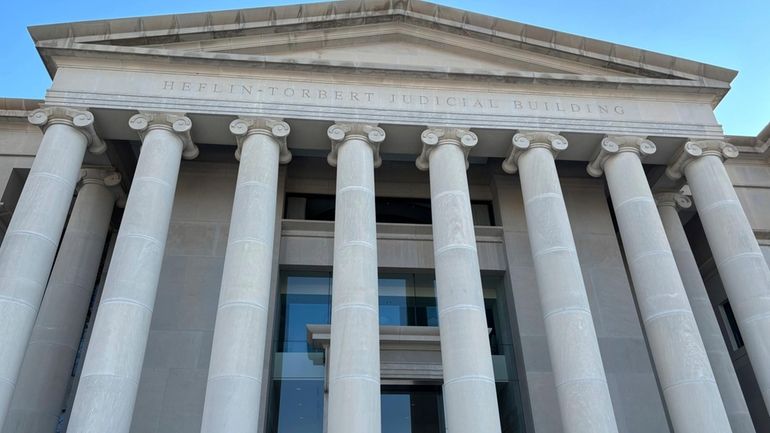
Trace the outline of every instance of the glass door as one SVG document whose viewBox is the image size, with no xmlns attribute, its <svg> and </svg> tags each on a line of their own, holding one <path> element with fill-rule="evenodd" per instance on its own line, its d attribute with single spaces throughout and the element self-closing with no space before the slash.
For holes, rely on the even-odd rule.
<svg viewBox="0 0 770 433">
<path fill-rule="evenodd" d="M 440 386 L 383 386 L 381 391 L 382 433 L 441 433 L 445 431 L 443 415 L 443 400 Z"/>
</svg>

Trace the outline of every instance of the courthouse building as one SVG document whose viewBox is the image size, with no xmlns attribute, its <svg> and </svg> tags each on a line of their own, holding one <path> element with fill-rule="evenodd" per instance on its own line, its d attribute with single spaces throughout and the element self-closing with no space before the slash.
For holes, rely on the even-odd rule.
<svg viewBox="0 0 770 433">
<path fill-rule="evenodd" d="M 737 73 L 729 69 L 414 0 L 350 1 L 35 26 L 28 30 L 53 81 L 43 100 L 0 99 L 0 232 L 0 429 L 5 433 L 747 433 L 770 431 L 770 128 L 755 137 L 726 137 L 713 114 Z"/>
</svg>

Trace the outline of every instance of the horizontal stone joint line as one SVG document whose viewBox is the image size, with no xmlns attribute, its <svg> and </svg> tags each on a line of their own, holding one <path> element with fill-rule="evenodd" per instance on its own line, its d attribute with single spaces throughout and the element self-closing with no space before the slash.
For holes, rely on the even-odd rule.
<svg viewBox="0 0 770 433">
<path fill-rule="evenodd" d="M 163 242 L 160 240 L 151 236 L 137 233 L 129 233 L 121 234 L 119 233 L 116 240 L 117 245 L 117 241 L 123 238 L 129 238 L 140 239 L 145 240 L 157 245 L 163 245 Z"/>
<path fill-rule="evenodd" d="M 524 202 L 525 206 L 537 201 L 539 201 L 545 199 L 563 199 L 563 195 L 559 193 L 543 193 L 534 196 L 528 199 Z"/>
<path fill-rule="evenodd" d="M 269 242 L 261 239 L 250 237 L 244 237 L 228 242 L 227 246 L 233 246 L 233 245 L 249 243 L 252 244 L 258 244 L 267 247 Z"/>
<path fill-rule="evenodd" d="M 685 315 L 693 318 L 694 322 L 694 316 L 691 309 L 674 309 L 654 314 L 643 318 L 643 322 L 645 325 L 654 321 L 660 319 L 672 316 L 681 315 Z"/>
<path fill-rule="evenodd" d="M 344 193 L 353 191 L 364 192 L 370 195 L 374 195 L 374 191 L 371 189 L 366 187 L 354 185 L 349 186 L 343 187 L 337 190 L 337 195 L 342 194 Z"/>
<path fill-rule="evenodd" d="M 472 252 L 477 253 L 477 249 L 475 245 L 472 245 L 456 243 L 454 244 L 449 244 L 439 248 L 435 250 L 434 255 L 441 255 L 444 253 L 454 250 L 467 250 Z"/>
<path fill-rule="evenodd" d="M 698 383 L 707 384 L 712 384 L 717 387 L 716 381 L 713 379 L 690 379 L 688 380 L 677 381 L 662 387 L 663 392 L 665 392 L 673 388 L 674 388 L 691 384 L 700 384 Z"/>
<path fill-rule="evenodd" d="M 100 373 L 82 373 L 81 376 L 80 384 L 82 384 L 84 378 L 91 377 L 111 377 L 120 379 L 124 379 L 137 386 L 139 386 L 139 380 L 136 380 L 129 377 L 116 374 Z"/>
<path fill-rule="evenodd" d="M 30 310 L 34 313 L 37 313 L 38 307 L 26 301 L 20 299 L 7 296 L 0 295 L 0 303 L 6 303 L 19 305 L 26 308 Z"/>
<path fill-rule="evenodd" d="M 576 254 L 576 250 L 574 247 L 566 246 L 557 246 L 553 247 L 547 248 L 537 252 L 533 251 L 533 258 L 537 258 L 551 254 L 557 252 L 567 252 L 572 254 Z"/>
<path fill-rule="evenodd" d="M 252 307 L 262 311 L 267 312 L 267 307 L 262 304 L 256 302 L 244 301 L 230 301 L 223 303 L 218 306 L 218 310 L 221 310 L 229 308 L 238 307 Z"/>
<path fill-rule="evenodd" d="M 153 308 L 145 304 L 129 298 L 121 297 L 114 297 L 110 298 L 103 299 L 100 303 L 100 307 L 105 305 L 114 304 L 130 305 L 139 307 L 147 311 L 152 315 Z"/>
<path fill-rule="evenodd" d="M 29 230 L 17 229 L 12 230 L 6 233 L 6 237 L 10 237 L 16 235 L 25 235 L 41 239 L 51 244 L 54 248 L 58 247 L 58 242 L 41 233 Z"/>
<path fill-rule="evenodd" d="M 553 316 L 563 315 L 569 313 L 582 313 L 590 317 L 592 313 L 588 307 L 564 307 L 566 308 L 561 308 L 548 312 L 543 315 L 544 320 L 549 318 Z"/>
<path fill-rule="evenodd" d="M 469 304 L 458 304 L 453 306 L 447 307 L 439 311 L 439 317 L 443 316 L 443 315 L 451 313 L 455 311 L 468 310 L 480 312 L 484 312 L 483 308 L 477 305 Z"/>
<path fill-rule="evenodd" d="M 35 172 L 28 175 L 27 182 L 29 179 L 37 177 L 50 179 L 72 188 L 75 189 L 75 182 L 70 181 L 62 177 L 49 172 Z"/>
<path fill-rule="evenodd" d="M 600 376 L 602 377 L 591 377 L 571 379 L 560 382 L 555 384 L 555 387 L 558 388 L 565 386 L 582 383 L 596 383 L 607 384 L 606 377 Z"/>
<path fill-rule="evenodd" d="M 236 191 L 244 187 L 257 186 L 261 187 L 268 188 L 271 186 L 269 183 L 258 181 L 244 181 L 242 182 L 238 182 L 236 186 Z"/>
<path fill-rule="evenodd" d="M 243 374 L 222 374 L 220 375 L 216 374 L 212 374 L 207 378 L 207 383 L 223 380 L 230 379 L 245 379 L 251 381 L 256 382 L 260 384 L 262 383 L 262 379 L 254 376 Z"/>
<path fill-rule="evenodd" d="M 431 200 L 435 201 L 445 196 L 451 195 L 460 196 L 463 198 L 467 197 L 469 202 L 469 200 L 468 193 L 462 190 L 446 190 L 448 191 L 443 191 L 432 196 Z"/>
<path fill-rule="evenodd" d="M 350 374 L 348 375 L 338 375 L 334 377 L 331 381 L 331 383 L 335 383 L 341 381 L 361 380 L 373 383 L 380 385 L 380 381 L 379 378 L 371 377 L 373 376 L 363 375 Z"/>
<path fill-rule="evenodd" d="M 378 313 L 378 309 L 368 304 L 356 303 L 347 303 L 345 304 L 341 304 L 334 307 L 332 311 L 333 312 L 350 309 L 357 309 L 364 310 L 376 313 Z"/>
<path fill-rule="evenodd" d="M 376 245 L 373 243 L 366 241 L 357 241 L 354 240 L 350 241 L 346 241 L 341 243 L 339 247 L 341 248 L 339 249 L 358 246 L 368 248 L 366 249 L 376 250 Z"/>
<path fill-rule="evenodd" d="M 747 317 L 743 320 L 739 320 L 738 323 L 741 325 L 747 325 L 754 322 L 770 319 L 770 312 L 764 312 L 766 313 L 761 313 L 753 315 Z"/>
<path fill-rule="evenodd" d="M 152 183 L 160 185 L 166 188 L 171 189 L 172 185 L 168 182 L 159 178 L 148 176 L 144 176 L 140 177 L 135 177 L 133 183 L 142 182 Z"/>
<path fill-rule="evenodd" d="M 717 201 L 706 206 L 698 210 L 699 213 L 707 213 L 713 210 L 720 208 L 731 206 L 736 206 L 741 207 L 740 202 L 735 199 L 726 199 L 724 200 Z"/>
<path fill-rule="evenodd" d="M 718 263 L 717 266 L 719 268 L 734 261 L 746 258 L 758 258 L 764 261 L 764 255 L 760 252 L 747 252 L 743 253 L 740 253 L 727 258 Z"/>
<path fill-rule="evenodd" d="M 639 203 L 649 203 L 655 205 L 654 199 L 652 197 L 642 196 L 636 196 L 638 197 L 633 197 L 623 201 L 615 205 L 614 207 L 616 210 L 628 204 Z"/>
<path fill-rule="evenodd" d="M 459 377 L 444 381 L 444 386 L 464 382 L 481 382 L 495 384 L 494 378 L 482 375 L 464 375 Z"/>
<path fill-rule="evenodd" d="M 628 263 L 635 263 L 645 258 L 656 256 L 672 256 L 673 258 L 673 253 L 669 250 L 662 249 L 664 250 L 655 250 L 647 251 L 636 256 L 630 259 Z"/>
</svg>

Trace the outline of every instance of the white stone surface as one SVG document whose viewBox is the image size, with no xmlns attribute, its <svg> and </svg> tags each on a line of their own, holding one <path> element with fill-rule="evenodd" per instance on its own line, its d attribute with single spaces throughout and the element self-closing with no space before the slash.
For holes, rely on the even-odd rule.
<svg viewBox="0 0 770 433">
<path fill-rule="evenodd" d="M 239 137 L 239 146 L 236 155 L 240 159 L 215 328 L 201 429 L 201 433 L 255 433 L 260 426 L 259 409 L 262 396 L 263 366 L 267 344 L 267 323 L 272 271 L 279 161 L 288 162 L 290 155 L 286 149 L 286 138 L 290 130 L 286 123 L 279 120 L 244 118 L 231 122 L 230 130 Z"/>
<path fill-rule="evenodd" d="M 770 270 L 762 254 L 751 226 L 745 214 L 722 162 L 722 158 L 737 157 L 737 151 L 733 145 L 716 141 L 688 142 L 682 152 L 683 170 L 689 185 L 718 270 L 728 296 L 765 402 L 766 407 L 770 407 Z"/>
<path fill-rule="evenodd" d="M 587 294 L 554 159 L 556 153 L 567 148 L 565 137 L 550 133 L 535 132 L 515 134 L 510 158 L 502 165 L 506 171 L 513 172 L 518 168 L 531 248 L 551 361 L 564 431 L 570 433 L 616 433 L 618 430 Z"/>
<path fill-rule="evenodd" d="M 155 113 L 144 113 L 133 116 L 129 125 L 142 133 L 143 143 L 109 269 L 72 410 L 68 431 L 74 433 L 129 433 L 149 331 L 174 198 L 176 183 L 183 151 L 189 140 L 190 120 L 185 117 Z"/>
<path fill-rule="evenodd" d="M 60 239 L 86 149 L 92 138 L 82 129 L 93 125 L 93 115 L 89 112 L 57 108 L 37 110 L 30 115 L 30 122 L 45 128 L 45 133 L 0 249 L 0 425 L 4 424 L 16 383 Z"/>
<path fill-rule="evenodd" d="M 117 197 L 105 182 L 115 187 L 121 176 L 101 170 L 84 170 L 82 182 L 52 271 L 26 353 L 3 433 L 49 433 L 55 430 L 64 401 L 100 264 L 114 204 Z"/>
<path fill-rule="evenodd" d="M 328 135 L 332 142 L 332 150 L 327 160 L 337 168 L 331 326 L 331 340 L 327 358 L 328 380 L 328 410 L 326 431 L 336 433 L 381 432 L 380 393 L 380 361 L 377 251 L 374 178 L 374 169 L 379 158 L 378 146 L 385 138 L 385 132 L 375 125 L 338 123 L 328 128 Z"/>
<path fill-rule="evenodd" d="M 755 429 L 734 367 L 696 261 L 678 214 L 678 207 L 687 208 L 691 206 L 690 198 L 677 193 L 666 192 L 655 195 L 659 213 L 695 318 L 731 425 L 733 433 L 755 433 Z"/>
<path fill-rule="evenodd" d="M 673 427 L 676 433 L 715 433 L 732 431 L 680 276 L 641 163 L 640 156 L 654 153 L 655 145 L 650 141 L 639 137 L 611 136 L 604 139 L 595 159 L 589 165 L 589 172 L 593 177 L 605 172 L 637 300 L 638 306 Z"/>
<path fill-rule="evenodd" d="M 418 168 L 429 170 L 430 180 L 433 237 L 436 280 L 436 294 L 439 318 L 442 359 L 444 376 L 443 393 L 444 408 L 448 433 L 482 432 L 499 433 L 501 428 L 487 326 L 466 171 L 468 151 L 478 142 L 477 135 L 467 130 L 456 128 L 431 128 L 422 132 L 423 152 L 417 160 Z"/>
</svg>

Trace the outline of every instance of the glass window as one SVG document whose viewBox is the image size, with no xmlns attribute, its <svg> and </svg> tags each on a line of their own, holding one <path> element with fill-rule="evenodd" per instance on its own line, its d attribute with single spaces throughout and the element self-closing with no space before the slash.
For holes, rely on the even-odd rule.
<svg viewBox="0 0 770 433">
<path fill-rule="evenodd" d="M 439 433 L 444 432 L 443 408 L 441 386 L 383 386 L 381 394 L 381 408 L 382 414 L 381 419 L 382 433 Z"/>
<path fill-rule="evenodd" d="M 379 278 L 379 320 L 381 325 L 407 326 L 413 324 L 410 305 L 413 291 L 411 278 L 407 276 L 403 277 L 389 277 Z"/>
<path fill-rule="evenodd" d="M 280 323 L 278 336 L 280 352 L 310 352 L 315 350 L 308 345 L 306 324 L 330 324 L 331 278 L 325 274 L 315 275 L 311 274 L 285 275 L 281 288 L 279 319 Z"/>
<path fill-rule="evenodd" d="M 376 209 L 376 220 L 380 223 L 425 224 L 432 224 L 430 199 L 424 198 L 375 197 Z M 307 194 L 300 194 L 294 193 L 286 195 L 284 218 L 291 219 L 301 219 L 321 221 L 334 221 L 335 215 L 335 195 Z M 492 202 L 484 200 L 472 200 L 471 207 L 474 224 L 478 226 L 491 226 L 495 225 Z"/>
<path fill-rule="evenodd" d="M 274 421 L 274 431 L 282 433 L 323 433 L 324 411 L 324 380 L 275 380 L 273 384 L 273 399 L 278 402 L 277 417 Z"/>
<path fill-rule="evenodd" d="M 310 346 L 307 335 L 307 324 L 329 324 L 331 317 L 331 296 L 332 280 L 330 272 L 282 272 L 280 279 L 280 300 L 276 317 L 277 323 L 275 350 L 272 367 L 273 377 L 267 420 L 267 433 L 323 433 L 324 413 L 324 399 L 325 355 L 321 349 Z M 490 338 L 501 418 L 506 432 L 519 433 L 524 431 L 520 385 L 516 376 L 513 340 L 507 312 L 507 291 L 501 277 L 482 277 L 487 324 L 491 329 Z M 396 326 L 438 326 L 439 322 L 435 293 L 435 279 L 432 273 L 402 274 L 383 273 L 378 280 L 380 324 Z M 436 433 L 445 431 L 440 387 L 436 386 L 382 386 L 382 433 Z"/>
</svg>

